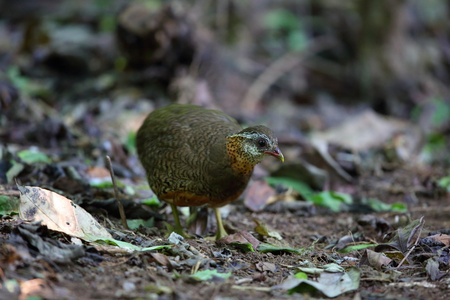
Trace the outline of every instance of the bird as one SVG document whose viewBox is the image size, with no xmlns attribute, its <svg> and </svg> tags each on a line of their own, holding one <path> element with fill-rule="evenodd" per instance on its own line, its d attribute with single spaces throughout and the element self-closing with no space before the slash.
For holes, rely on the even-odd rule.
<svg viewBox="0 0 450 300">
<path fill-rule="evenodd" d="M 218 240 L 228 235 L 224 228 L 220 212 L 220 207 L 235 201 L 244 191 L 251 177 L 255 165 L 259 163 L 267 156 L 273 156 L 284 162 L 284 157 L 278 146 L 278 141 L 271 129 L 263 125 L 259 125 L 243 129 L 235 119 L 220 111 L 187 104 L 172 104 L 153 111 L 147 116 L 136 135 L 136 146 L 138 157 L 146 173 L 147 180 L 151 189 L 159 199 L 168 203 L 171 207 L 175 225 L 172 230 L 184 237 L 190 237 L 183 229 L 180 222 L 177 206 L 199 206 L 206 205 L 214 210 L 217 222 L 217 229 L 215 238 Z"/>
</svg>

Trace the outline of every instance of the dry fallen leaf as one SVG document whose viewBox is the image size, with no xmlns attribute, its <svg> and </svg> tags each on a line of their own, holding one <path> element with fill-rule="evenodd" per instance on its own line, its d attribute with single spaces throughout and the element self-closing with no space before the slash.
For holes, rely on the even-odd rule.
<svg viewBox="0 0 450 300">
<path fill-rule="evenodd" d="M 169 258 L 165 255 L 161 253 L 157 253 L 158 252 L 154 253 L 150 253 L 150 255 L 159 265 L 167 267 L 170 270 L 172 270 L 172 264 Z"/>
<path fill-rule="evenodd" d="M 430 277 L 431 280 L 434 281 L 438 280 L 445 276 L 448 273 L 440 271 L 439 266 L 440 266 L 439 262 L 432 258 L 431 258 L 427 260 L 426 269 L 427 273 Z"/>
<path fill-rule="evenodd" d="M 224 244 L 239 243 L 246 244 L 244 243 L 249 243 L 252 245 L 253 249 L 257 249 L 260 242 L 254 237 L 249 233 L 245 231 L 241 231 L 236 233 L 227 236 L 218 241 L 219 242 Z"/>
<path fill-rule="evenodd" d="M 378 270 L 381 270 L 387 266 L 392 262 L 392 259 L 388 258 L 384 253 L 380 253 L 373 251 L 369 249 L 366 249 L 360 262 L 360 265 L 368 265 L 374 267 Z"/>
<path fill-rule="evenodd" d="M 358 115 L 351 118 L 347 118 L 345 122 L 324 132 L 314 134 L 312 138 L 314 144 L 315 141 L 322 141 L 343 146 L 345 148 L 355 151 L 364 151 L 373 148 L 378 148 L 386 143 L 398 133 L 406 133 L 405 137 L 409 146 L 408 151 L 408 155 L 416 152 L 422 147 L 423 133 L 419 127 L 409 122 L 400 119 L 384 117 L 371 110 L 367 110 Z"/>
<path fill-rule="evenodd" d="M 88 177 L 91 178 L 97 178 L 101 179 L 110 178 L 110 174 L 109 170 L 103 167 L 90 167 L 89 169 L 88 167 L 87 173 L 86 171 Z"/>
<path fill-rule="evenodd" d="M 282 240 L 282 238 L 280 234 L 274 229 L 268 225 L 264 222 L 257 220 L 259 219 L 254 219 L 255 224 L 256 222 L 255 232 L 263 236 L 266 236 L 275 238 L 278 240 Z"/>
<path fill-rule="evenodd" d="M 19 298 L 20 299 L 29 299 L 29 297 L 33 296 L 37 298 L 41 298 L 39 297 L 51 299 L 52 297 L 54 300 L 54 293 L 48 282 L 43 279 L 37 278 L 29 280 L 28 280 L 21 283 L 21 294 Z"/>
<path fill-rule="evenodd" d="M 277 267 L 275 264 L 267 262 L 263 262 L 261 261 L 257 263 L 256 262 L 255 267 L 256 269 L 261 272 L 269 271 L 270 272 L 275 273 L 277 269 Z"/>
<path fill-rule="evenodd" d="M 446 246 L 450 246 L 450 236 L 446 234 L 436 234 L 431 236 L 425 237 L 428 239 L 432 240 L 436 242 L 439 242 L 445 245 Z"/>
<path fill-rule="evenodd" d="M 266 205 L 268 204 L 268 200 L 275 195 L 275 190 L 270 186 L 269 186 L 267 182 L 262 180 L 254 181 L 249 187 L 244 201 L 245 206 L 252 211 L 257 212 L 263 210 Z"/>
<path fill-rule="evenodd" d="M 63 232 L 71 236 L 77 237 L 89 241 L 99 238 L 105 238 L 112 239 L 112 237 L 103 226 L 102 226 L 87 212 L 82 208 L 65 197 L 61 195 L 51 191 L 37 187 L 25 186 L 18 186 L 20 193 L 19 217 L 23 220 L 31 222 L 40 221 L 50 229 L 53 230 Z"/>
</svg>

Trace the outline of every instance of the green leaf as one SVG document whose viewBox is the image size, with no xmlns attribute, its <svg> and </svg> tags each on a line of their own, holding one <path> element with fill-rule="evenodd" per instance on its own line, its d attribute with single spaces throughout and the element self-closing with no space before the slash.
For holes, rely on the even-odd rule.
<svg viewBox="0 0 450 300">
<path fill-rule="evenodd" d="M 407 206 L 405 204 L 401 203 L 395 203 L 391 204 L 391 207 L 389 211 L 396 212 L 406 212 L 407 210 Z"/>
<path fill-rule="evenodd" d="M 445 176 L 447 177 L 444 177 L 438 180 L 438 186 L 440 186 L 442 188 L 447 190 L 447 192 L 450 192 L 450 176 Z"/>
<path fill-rule="evenodd" d="M 400 212 L 406 212 L 407 208 L 405 204 L 401 203 L 388 204 L 381 201 L 377 199 L 371 198 L 366 198 L 368 199 L 363 199 L 374 211 L 381 212 L 385 211 Z"/>
<path fill-rule="evenodd" d="M 326 191 L 315 193 L 308 185 L 301 181 L 296 180 L 288 177 L 268 177 L 266 179 L 267 183 L 273 186 L 279 184 L 289 187 L 297 191 L 305 200 L 321 206 L 327 207 L 336 212 L 340 211 L 342 204 L 352 204 L 353 200 L 351 195 L 332 191 Z"/>
<path fill-rule="evenodd" d="M 439 127 L 446 123 L 446 122 L 450 121 L 450 103 L 447 102 L 443 99 L 439 97 L 436 97 L 432 99 L 432 101 L 436 107 L 432 116 L 432 125 L 435 127 Z"/>
<path fill-rule="evenodd" d="M 128 64 L 128 60 L 123 56 L 118 56 L 115 61 L 114 63 L 114 67 L 116 71 L 124 71 Z"/>
<path fill-rule="evenodd" d="M 39 296 L 37 296 L 31 295 L 33 296 L 28 296 L 27 295 L 26 300 L 42 300 L 44 299 Z"/>
<path fill-rule="evenodd" d="M 12 295 L 17 291 L 20 290 L 20 286 L 19 282 L 15 279 L 9 279 L 5 278 L 2 282 L 2 294 L 4 294 L 4 292 L 8 293 L 8 292 Z M 11 296 L 10 298 L 14 298 L 15 297 Z"/>
<path fill-rule="evenodd" d="M 270 10 L 270 12 L 265 15 L 263 19 L 263 23 L 268 29 L 275 30 L 299 30 L 300 26 L 301 26 L 300 19 L 294 14 L 290 11 L 282 8 L 280 9 L 276 9 Z"/>
<path fill-rule="evenodd" d="M 246 253 L 250 252 L 254 252 L 255 251 L 251 243 L 242 243 L 234 242 L 229 244 L 235 247 L 240 250 L 241 250 Z"/>
<path fill-rule="evenodd" d="M 433 162 L 434 161 L 434 157 L 438 156 L 439 157 L 441 152 L 442 153 L 447 153 L 447 143 L 446 145 L 447 138 L 444 134 L 438 133 L 433 133 L 433 132 L 428 135 L 426 145 L 423 147 L 421 155 L 425 161 L 429 162 Z M 450 156 L 447 156 L 446 162 L 450 162 Z"/>
<path fill-rule="evenodd" d="M 136 193 L 133 187 L 129 185 L 126 185 L 124 188 L 124 192 L 125 194 L 133 196 Z"/>
<path fill-rule="evenodd" d="M 214 279 L 215 277 L 218 278 L 226 279 L 230 277 L 231 275 L 231 271 L 227 273 L 220 273 L 215 269 L 211 270 L 205 270 L 197 272 L 194 274 L 190 275 L 190 277 L 201 281 L 208 281 Z"/>
<path fill-rule="evenodd" d="M 133 131 L 128 134 L 127 139 L 125 145 L 126 149 L 131 153 L 134 154 L 137 152 L 136 149 L 136 132 Z"/>
<path fill-rule="evenodd" d="M 97 238 L 93 238 L 91 239 L 89 236 L 89 240 L 92 240 L 96 243 L 104 245 L 109 245 L 118 246 L 118 247 L 132 250 L 139 251 L 143 248 L 140 247 L 126 242 L 120 241 L 113 239 Z"/>
<path fill-rule="evenodd" d="M 314 194 L 314 191 L 305 183 L 301 181 L 296 180 L 292 178 L 286 177 L 268 177 L 265 179 L 268 184 L 273 186 L 279 184 L 284 185 L 282 186 L 290 187 L 298 192 L 303 198 L 307 200 L 311 200 L 311 198 Z"/>
<path fill-rule="evenodd" d="M 114 18 L 114 15 L 103 15 L 100 19 L 100 31 L 110 33 L 112 33 L 116 27 L 116 18 Z"/>
<path fill-rule="evenodd" d="M 22 93 L 32 96 L 36 96 L 44 98 L 50 96 L 50 90 L 49 86 L 45 86 L 42 82 L 30 80 L 30 78 L 25 77 L 21 75 L 18 67 L 15 66 L 8 68 L 6 74 L 8 78 L 17 89 Z"/>
<path fill-rule="evenodd" d="M 300 51 L 305 50 L 308 44 L 308 39 L 304 32 L 299 30 L 295 31 L 293 31 L 289 34 L 288 39 L 288 44 L 291 51 Z"/>
<path fill-rule="evenodd" d="M 341 207 L 343 203 L 347 204 L 351 204 L 353 201 L 351 196 L 347 194 L 339 193 L 332 191 L 324 191 L 317 194 L 312 197 L 312 201 L 314 204 L 326 207 L 336 212 L 340 211 Z"/>
<path fill-rule="evenodd" d="M 375 247 L 379 245 L 377 244 L 357 244 L 359 245 L 354 245 L 348 246 L 336 252 L 341 253 L 348 253 L 354 251 L 360 250 L 372 247 Z"/>
<path fill-rule="evenodd" d="M 0 215 L 8 215 L 16 213 L 18 213 L 19 209 L 19 200 L 16 198 L 11 197 L 2 195 L 0 195 Z"/>
<path fill-rule="evenodd" d="M 294 277 L 301 279 L 308 279 L 308 275 L 306 273 L 302 272 L 299 272 L 295 274 Z"/>
<path fill-rule="evenodd" d="M 113 186 L 113 184 L 111 180 L 109 179 L 101 180 L 100 182 L 96 177 L 94 180 L 90 180 L 89 182 L 90 186 L 102 189 L 108 188 L 112 188 Z"/>
<path fill-rule="evenodd" d="M 113 184 L 110 178 L 109 178 L 98 180 L 98 178 L 93 178 L 89 180 L 89 182 L 90 186 L 95 187 L 101 189 L 112 188 L 113 186 Z M 124 183 L 119 180 L 116 179 L 116 183 L 118 188 L 122 188 L 122 189 L 126 187 Z"/>
<path fill-rule="evenodd" d="M 50 163 L 51 161 L 49 157 L 45 154 L 36 150 L 23 150 L 17 153 L 17 154 L 21 160 L 28 164 L 39 163 Z"/>
<path fill-rule="evenodd" d="M 266 243 L 260 243 L 257 249 L 257 251 L 262 252 L 260 253 L 277 252 L 288 252 L 296 254 L 303 254 L 305 251 L 305 249 L 301 248 L 297 249 L 285 247 L 281 247 Z"/>
<path fill-rule="evenodd" d="M 14 178 L 20 174 L 25 167 L 24 164 L 11 160 L 13 161 L 10 161 L 12 165 L 10 169 L 6 172 L 7 182 L 10 183 L 14 182 Z"/>
<path fill-rule="evenodd" d="M 29 83 L 27 78 L 21 76 L 20 73 L 19 69 L 17 66 L 13 66 L 13 67 L 8 68 L 7 72 L 7 76 L 14 86 L 18 88 L 20 91 L 24 91 L 26 90 Z"/>
<path fill-rule="evenodd" d="M 155 196 L 152 197 L 147 199 L 142 200 L 141 204 L 142 203 L 144 205 L 157 207 L 160 206 L 161 202 L 160 203 L 159 199 Z"/>
<path fill-rule="evenodd" d="M 139 219 L 127 219 L 127 224 L 130 230 L 134 230 L 138 229 L 142 224 L 143 227 L 147 227 L 149 228 L 154 226 L 154 220 L 155 219 L 151 218 L 147 220 Z"/>
<path fill-rule="evenodd" d="M 173 246 L 171 245 L 157 245 L 159 246 L 156 246 L 141 248 L 140 251 L 151 251 L 163 249 L 167 248 L 171 248 Z"/>
<path fill-rule="evenodd" d="M 443 98 L 434 96 L 423 102 L 434 105 L 434 109 L 431 114 L 431 125 L 436 128 L 441 126 L 450 121 L 450 103 Z M 428 110 L 424 110 L 424 105 L 416 105 L 411 112 L 411 119 L 416 122 L 418 122 L 422 114 L 428 114 L 429 112 Z M 429 117 L 426 118 L 429 119 Z"/>
</svg>

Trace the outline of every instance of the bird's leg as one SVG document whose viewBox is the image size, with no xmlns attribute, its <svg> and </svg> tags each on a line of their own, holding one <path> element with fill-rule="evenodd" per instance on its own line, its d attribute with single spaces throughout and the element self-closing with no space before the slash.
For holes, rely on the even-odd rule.
<svg viewBox="0 0 450 300">
<path fill-rule="evenodd" d="M 217 222 L 217 227 L 216 240 L 218 240 L 228 235 L 223 226 L 222 219 L 220 212 L 220 208 L 214 208 L 214 210 Z"/>
<path fill-rule="evenodd" d="M 175 224 L 175 226 L 170 226 L 172 225 L 166 224 L 166 225 L 169 231 L 173 231 L 178 234 L 186 238 L 191 238 L 191 236 L 184 231 L 182 227 L 180 222 L 179 215 L 177 207 L 173 204 L 170 204 L 170 207 L 171 206 Z"/>
</svg>

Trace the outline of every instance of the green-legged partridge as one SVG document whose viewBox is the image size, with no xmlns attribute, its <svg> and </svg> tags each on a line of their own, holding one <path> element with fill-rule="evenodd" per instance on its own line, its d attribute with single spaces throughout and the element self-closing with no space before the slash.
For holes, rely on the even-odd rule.
<svg viewBox="0 0 450 300">
<path fill-rule="evenodd" d="M 237 199 L 246 187 L 253 171 L 254 166 L 262 161 L 265 156 L 272 155 L 284 162 L 284 158 L 278 147 L 277 139 L 269 128 L 262 126 L 249 127 L 244 129 L 232 118 L 222 112 L 191 105 L 174 104 L 156 110 L 149 114 L 137 133 L 136 141 L 138 156 L 146 172 L 149 185 L 159 199 L 169 203 L 172 208 L 175 224 L 174 231 L 187 237 L 181 226 L 176 206 L 198 206 L 206 204 L 214 209 L 217 221 L 217 231 L 216 238 L 219 239 L 227 235 L 223 226 L 219 208 Z"/>
</svg>

